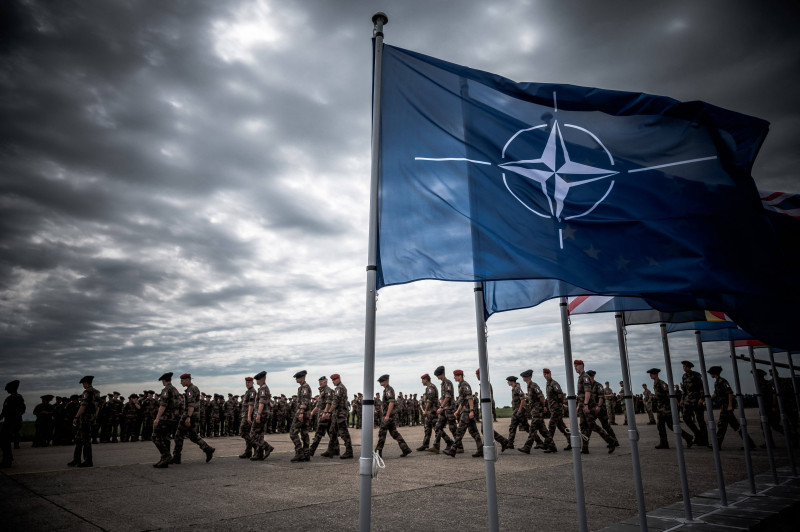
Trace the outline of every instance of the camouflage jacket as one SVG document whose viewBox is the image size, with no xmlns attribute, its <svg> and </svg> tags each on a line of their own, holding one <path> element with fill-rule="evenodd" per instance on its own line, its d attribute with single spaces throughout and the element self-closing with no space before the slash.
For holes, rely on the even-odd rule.
<svg viewBox="0 0 800 532">
<path fill-rule="evenodd" d="M 592 391 L 592 380 L 586 372 L 582 372 L 577 380 L 577 391 L 576 389 L 577 403 L 581 407 L 585 401 L 585 394 Z M 595 407 L 596 403 L 590 393 L 588 407 L 591 409 Z"/>
<path fill-rule="evenodd" d="M 312 398 L 312 394 L 311 389 L 308 383 L 302 383 L 298 388 L 297 398 L 298 404 L 298 412 L 302 413 L 308 411 L 310 408 Z"/>
<path fill-rule="evenodd" d="M 445 378 L 441 383 L 440 387 L 441 389 L 441 393 L 440 395 L 441 399 L 440 406 L 445 410 L 455 410 L 455 401 L 454 388 L 452 382 L 448 379 Z M 447 405 L 444 404 L 446 400 L 448 400 Z"/>
<path fill-rule="evenodd" d="M 165 408 L 161 418 L 166 421 L 178 420 L 183 409 L 184 402 L 182 396 L 172 384 L 167 384 L 163 389 L 159 396 L 159 407 L 164 406 Z"/>
<path fill-rule="evenodd" d="M 334 410 L 337 412 L 346 412 L 349 410 L 349 406 L 347 389 L 340 380 L 339 385 L 336 385 L 334 392 Z"/>
<path fill-rule="evenodd" d="M 564 394 L 558 382 L 551 378 L 547 383 L 546 387 L 546 391 L 548 402 L 548 406 L 551 410 L 557 410 L 562 408 L 564 398 Z"/>
<path fill-rule="evenodd" d="M 696 371 L 683 372 L 681 387 L 683 394 L 682 400 L 687 406 L 696 406 L 703 397 L 704 389 L 701 375 Z"/>
</svg>

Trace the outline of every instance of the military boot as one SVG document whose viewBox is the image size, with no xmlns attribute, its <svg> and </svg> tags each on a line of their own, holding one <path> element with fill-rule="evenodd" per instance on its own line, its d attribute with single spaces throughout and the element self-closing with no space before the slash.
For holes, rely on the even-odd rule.
<svg viewBox="0 0 800 532">
<path fill-rule="evenodd" d="M 208 446 L 204 449 L 204 452 L 206 456 L 206 463 L 208 463 L 213 457 L 214 451 L 215 453 L 215 448 Z"/>
<path fill-rule="evenodd" d="M 319 442 L 318 440 L 315 440 L 311 445 L 308 451 L 309 456 L 313 456 L 318 446 Z"/>
<path fill-rule="evenodd" d="M 340 459 L 350 459 L 354 457 L 353 452 L 352 446 L 347 446 L 346 449 L 345 453 L 340 456 Z"/>
<path fill-rule="evenodd" d="M 181 454 L 179 453 L 174 453 L 170 459 L 169 458 L 169 463 L 171 464 L 180 465 L 181 463 Z"/>
<path fill-rule="evenodd" d="M 265 453 L 263 448 L 258 448 L 255 453 L 250 459 L 252 461 L 260 461 L 265 459 Z"/>
<path fill-rule="evenodd" d="M 440 450 L 439 445 L 437 445 L 435 444 L 434 446 L 426 449 L 427 452 L 431 452 L 437 454 L 441 453 L 440 452 Z M 449 450 L 449 445 L 448 447 L 445 451 Z"/>
<path fill-rule="evenodd" d="M 239 455 L 240 460 L 241 459 L 246 459 L 251 458 L 253 454 L 252 447 L 250 444 L 247 444 L 246 449 L 243 453 Z"/>
<path fill-rule="evenodd" d="M 665 440 L 661 440 L 659 444 L 656 447 L 655 445 L 655 449 L 670 449 L 668 441 L 664 439 Z"/>
<path fill-rule="evenodd" d="M 516 450 L 518 450 L 518 451 L 526 454 L 530 454 L 531 450 L 532 449 L 528 446 L 526 445 L 522 447 Z"/>
<path fill-rule="evenodd" d="M 80 463 L 77 467 L 84 468 L 89 467 L 93 467 L 93 463 L 92 450 L 91 444 L 85 444 L 83 447 L 83 453 L 84 461 Z"/>
<path fill-rule="evenodd" d="M 333 452 L 329 451 L 331 450 L 327 450 L 321 454 L 322 457 L 331 458 L 334 456 Z"/>
<path fill-rule="evenodd" d="M 471 455 L 474 457 L 481 457 L 484 455 L 483 452 L 483 448 L 481 447 L 480 446 L 476 452 Z"/>
<path fill-rule="evenodd" d="M 451 448 L 448 448 L 443 451 L 442 452 L 447 455 L 453 457 L 457 456 L 456 455 L 456 450 L 455 450 Z"/>
<path fill-rule="evenodd" d="M 406 447 L 402 449 L 402 451 L 401 458 L 405 457 L 412 453 L 412 451 L 410 447 L 406 446 Z"/>
<path fill-rule="evenodd" d="M 159 461 L 152 466 L 155 468 L 166 468 L 168 467 L 171 460 L 171 456 L 166 456 L 162 455 Z"/>
<path fill-rule="evenodd" d="M 304 461 L 304 453 L 302 449 L 298 450 L 296 450 L 296 452 L 290 461 L 293 462 L 299 462 Z"/>
<path fill-rule="evenodd" d="M 264 458 L 266 458 L 274 451 L 274 447 L 268 444 L 267 443 L 264 453 Z"/>
<path fill-rule="evenodd" d="M 73 455 L 73 460 L 66 465 L 69 467 L 75 467 L 79 465 L 81 461 L 81 457 L 82 445 L 80 444 L 76 444 Z"/>
<path fill-rule="evenodd" d="M 423 444 L 415 450 L 420 451 L 424 451 L 428 448 L 428 444 L 427 442 L 423 442 Z"/>
</svg>

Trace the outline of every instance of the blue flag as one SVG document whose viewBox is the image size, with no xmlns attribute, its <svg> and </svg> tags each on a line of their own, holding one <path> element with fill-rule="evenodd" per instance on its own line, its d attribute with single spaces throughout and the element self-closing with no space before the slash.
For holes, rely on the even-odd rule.
<svg viewBox="0 0 800 532">
<path fill-rule="evenodd" d="M 378 287 L 424 279 L 460 281 L 550 280 L 553 295 L 599 294 L 644 297 L 669 294 L 664 306 L 697 309 L 697 300 L 716 302 L 718 293 L 762 297 L 788 286 L 800 295 L 796 279 L 781 266 L 766 278 L 763 257 L 742 253 L 742 249 L 761 249 L 772 232 L 749 171 L 768 130 L 768 122 L 699 102 L 682 103 L 665 97 L 565 85 L 522 83 L 386 45 L 383 54 L 378 241 Z M 712 303 L 708 308 L 728 310 Z"/>
</svg>

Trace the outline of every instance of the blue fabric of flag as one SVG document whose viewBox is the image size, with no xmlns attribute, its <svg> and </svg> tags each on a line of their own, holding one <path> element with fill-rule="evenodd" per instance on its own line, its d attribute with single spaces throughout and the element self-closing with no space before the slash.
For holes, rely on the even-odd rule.
<svg viewBox="0 0 800 532">
<path fill-rule="evenodd" d="M 599 294 L 641 297 L 657 294 L 666 307 L 696 308 L 697 300 L 718 302 L 720 293 L 762 298 L 784 288 L 800 296 L 798 281 L 783 268 L 763 267 L 774 255 L 765 236 L 772 232 L 750 173 L 754 159 L 768 131 L 768 122 L 699 102 L 680 102 L 665 97 L 568 85 L 522 83 L 387 45 L 383 51 L 378 240 L 378 288 L 425 279 L 460 281 L 550 280 L 553 295 Z M 768 256 L 741 253 L 741 249 L 757 249 Z M 707 307 L 727 311 L 722 305 Z"/>
<path fill-rule="evenodd" d="M 689 330 L 701 331 L 701 341 L 705 342 L 753 339 L 752 335 L 737 327 L 735 323 L 729 322 L 720 322 L 699 321 L 695 322 L 667 323 L 667 333 Z"/>
</svg>

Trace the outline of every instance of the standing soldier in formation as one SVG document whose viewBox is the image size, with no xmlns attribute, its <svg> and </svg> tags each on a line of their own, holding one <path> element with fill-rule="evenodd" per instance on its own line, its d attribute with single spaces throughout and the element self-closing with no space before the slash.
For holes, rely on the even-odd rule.
<svg viewBox="0 0 800 532">
<path fill-rule="evenodd" d="M 658 449 L 669 449 L 669 445 L 667 435 L 667 426 L 672 426 L 672 418 L 670 400 L 670 390 L 669 385 L 658 377 L 661 369 L 655 368 L 651 368 L 648 373 L 654 382 L 654 409 L 657 414 L 657 426 L 660 442 L 655 448 Z M 684 431 L 680 432 L 687 444 L 690 449 L 694 442 L 694 438 Z"/>
<path fill-rule="evenodd" d="M 125 404 L 123 408 L 123 414 L 125 421 L 124 425 L 125 429 L 121 439 L 126 442 L 134 442 L 138 441 L 141 430 L 141 406 L 138 401 L 138 396 L 135 394 L 130 394 L 128 403 Z"/>
<path fill-rule="evenodd" d="M 512 389 L 511 393 L 512 399 L 512 414 L 510 422 L 506 448 L 509 449 L 514 449 L 515 439 L 517 430 L 522 424 L 525 414 L 525 395 L 521 389 L 521 385 L 517 382 L 518 377 L 509 375 L 506 379 L 508 384 Z"/>
<path fill-rule="evenodd" d="M 266 383 L 267 371 L 261 371 L 253 377 L 259 386 L 253 402 L 248 405 L 248 419 L 252 424 L 249 437 L 251 447 L 255 450 L 255 454 L 250 458 L 253 461 L 260 461 L 266 459 L 274 449 L 264 438 L 264 435 L 271 416 L 271 404 L 272 398 L 270 390 Z"/>
<path fill-rule="evenodd" d="M 158 407 L 158 403 L 153 396 L 155 391 L 147 390 L 145 392 L 146 397 L 142 402 L 142 441 L 150 441 L 152 437 L 153 424 L 153 420 Z"/>
<path fill-rule="evenodd" d="M 483 456 L 482 440 L 480 434 L 477 429 L 475 418 L 473 393 L 470 386 L 463 377 L 463 371 L 459 369 L 453 371 L 454 378 L 458 384 L 458 406 L 454 415 L 459 421 L 455 438 L 450 449 L 446 449 L 444 453 L 454 458 L 456 454 L 456 449 L 460 448 L 462 439 L 467 430 L 476 442 L 477 450 L 472 456 L 477 457 Z"/>
<path fill-rule="evenodd" d="M 596 424 L 596 417 L 599 412 L 599 410 L 592 394 L 592 382 L 591 378 L 584 370 L 584 364 L 582 360 L 574 360 L 575 371 L 580 375 L 577 381 L 577 391 L 578 413 L 581 420 L 581 429 L 583 442 L 581 454 L 589 454 L 588 445 L 592 432 L 597 432 L 606 443 L 609 450 L 609 454 L 614 452 L 616 445 L 604 429 Z"/>
<path fill-rule="evenodd" d="M 610 387 L 610 384 L 607 380 L 603 389 L 604 401 L 607 413 L 607 416 L 611 425 L 616 425 L 615 419 L 616 395 Z"/>
<path fill-rule="evenodd" d="M 455 408 L 455 399 L 454 390 L 452 382 L 445 377 L 445 370 L 444 366 L 438 366 L 433 374 L 441 381 L 440 405 L 437 411 L 438 418 L 435 430 L 435 434 L 434 445 L 426 450 L 430 452 L 439 453 L 441 439 L 444 439 L 446 446 L 446 450 L 450 450 L 453 441 L 445 432 L 445 424 L 449 427 L 451 433 L 455 436 L 456 432 L 455 418 L 453 413 Z M 463 446 L 455 450 L 463 452 Z"/>
<path fill-rule="evenodd" d="M 16 433 L 20 430 L 22 422 L 22 415 L 25 413 L 26 407 L 23 397 L 18 393 L 19 380 L 13 380 L 5 385 L 5 391 L 9 394 L 4 401 L 2 411 L 0 414 L 0 420 L 4 420 L 0 434 L 0 446 L 2 449 L 2 462 L 0 462 L 0 467 L 11 467 L 13 461 L 12 442 Z"/>
<path fill-rule="evenodd" d="M 328 385 L 327 377 L 323 376 L 318 379 L 319 385 L 319 392 L 317 401 L 311 413 L 312 417 L 318 413 L 319 419 L 315 435 L 309 450 L 309 456 L 314 456 L 316 450 L 323 436 L 327 434 L 329 437 L 329 444 L 328 449 L 321 455 L 327 457 L 338 456 L 340 452 L 338 446 L 338 440 L 333 431 L 334 427 L 333 425 L 334 421 L 333 417 L 335 406 L 334 392 Z"/>
<path fill-rule="evenodd" d="M 362 429 L 363 407 L 363 394 L 359 392 L 358 396 L 357 407 L 357 418 L 356 429 Z"/>
<path fill-rule="evenodd" d="M 176 464 L 181 464 L 181 456 L 184 440 L 187 435 L 191 441 L 199 446 L 206 456 L 206 463 L 212 459 L 215 449 L 207 444 L 204 439 L 198 436 L 197 431 L 199 423 L 200 390 L 191 382 L 191 374 L 185 373 L 180 376 L 181 385 L 185 388 L 184 397 L 184 406 L 183 413 L 174 436 L 175 441 L 173 457 L 171 463 Z"/>
<path fill-rule="evenodd" d="M 501 444 L 501 451 L 503 451 L 507 448 L 508 440 L 497 432 L 495 429 L 493 435 L 495 441 Z M 492 383 L 488 383 L 490 394 L 491 406 L 494 407 L 493 388 L 491 384 Z M 481 408 L 480 394 L 478 398 L 479 403 L 477 404 L 476 408 L 479 412 Z M 476 377 L 480 383 L 480 369 L 476 369 Z M 483 426 L 481 423 L 481 434 L 483 434 Z M 482 394 L 482 391 L 479 384 L 479 390 Z"/>
<path fill-rule="evenodd" d="M 384 387 L 382 402 L 383 407 L 378 442 L 375 449 L 382 458 L 382 451 L 385 443 L 387 432 L 397 441 L 402 451 L 401 457 L 405 457 L 412 452 L 396 428 L 397 418 L 397 413 L 394 407 L 396 399 L 394 390 L 389 384 L 389 375 L 383 375 L 378 379 L 378 383 Z"/>
<path fill-rule="evenodd" d="M 245 459 L 251 458 L 253 454 L 253 446 L 250 435 L 252 426 L 252 409 L 255 402 L 257 393 L 253 386 L 253 377 L 245 377 L 246 390 L 242 397 L 239 432 L 240 437 L 245 440 L 246 447 L 244 452 L 238 458 Z"/>
<path fill-rule="evenodd" d="M 32 414 L 36 416 L 35 427 L 35 433 L 33 443 L 33 447 L 45 447 L 49 445 L 52 437 L 54 418 L 54 405 L 50 404 L 55 396 L 48 394 L 40 397 L 42 402 L 35 407 Z"/>
<path fill-rule="evenodd" d="M 210 401 L 208 418 L 209 420 L 209 424 L 207 438 L 215 437 L 219 435 L 220 414 L 219 403 L 219 395 L 215 393 L 213 397 Z"/>
<path fill-rule="evenodd" d="M 339 374 L 334 373 L 330 377 L 335 387 L 334 394 L 334 425 L 332 433 L 332 439 L 328 449 L 322 456 L 334 456 L 333 449 L 338 449 L 338 438 L 341 438 L 346 450 L 340 457 L 340 459 L 349 459 L 353 458 L 353 452 L 352 443 L 348 428 L 348 420 L 349 410 L 347 389 L 342 382 Z"/>
<path fill-rule="evenodd" d="M 380 393 L 376 393 L 374 401 L 374 411 L 373 415 L 374 419 L 374 427 L 376 428 L 380 427 L 380 421 L 381 417 L 382 405 Z"/>
<path fill-rule="evenodd" d="M 412 399 L 411 409 L 412 413 L 412 424 L 416 426 L 420 424 L 420 418 L 419 401 L 417 398 L 417 394 L 413 394 Z"/>
<path fill-rule="evenodd" d="M 597 418 L 603 428 L 613 440 L 615 447 L 619 447 L 619 443 L 615 433 L 609 422 L 608 411 L 605 404 L 607 396 L 604 388 L 600 383 L 595 380 L 596 373 L 593 369 L 586 372 L 592 380 L 593 392 L 595 400 L 599 408 Z M 616 397 L 613 393 L 612 396 Z"/>
<path fill-rule="evenodd" d="M 653 395 L 651 391 L 647 388 L 647 383 L 642 384 L 643 389 L 642 398 L 644 404 L 645 410 L 648 415 L 649 420 L 648 424 L 651 425 L 656 424 L 653 408 Z"/>
<path fill-rule="evenodd" d="M 225 423 L 224 436 L 230 436 L 234 435 L 233 420 L 234 405 L 232 393 L 228 393 L 228 399 L 224 403 L 223 409 L 224 413 L 224 421 Z"/>
<path fill-rule="evenodd" d="M 426 373 L 421 376 L 422 383 L 425 387 L 425 391 L 420 402 L 420 407 L 422 415 L 422 422 L 424 426 L 424 436 L 422 444 L 417 450 L 424 451 L 428 448 L 435 425 L 438 417 L 436 413 L 439 404 L 438 397 L 438 391 L 431 381 L 429 374 Z"/>
<path fill-rule="evenodd" d="M 695 444 L 705 446 L 709 444 L 707 427 L 705 421 L 705 403 L 703 397 L 704 391 L 702 377 L 698 372 L 692 369 L 694 365 L 691 361 L 682 361 L 684 373 L 682 377 L 682 393 L 680 401 L 680 406 L 682 407 L 683 421 L 693 434 Z"/>
<path fill-rule="evenodd" d="M 178 424 L 183 402 L 180 394 L 176 388 L 171 384 L 172 372 L 166 372 L 159 379 L 164 387 L 159 396 L 159 408 L 153 423 L 153 442 L 160 453 L 160 460 L 153 466 L 157 468 L 167 468 L 172 459 L 170 438 L 174 435 Z"/>
<path fill-rule="evenodd" d="M 357 412 L 358 408 L 357 407 L 357 403 L 358 395 L 354 394 L 352 401 L 350 403 L 353 412 L 352 417 L 349 421 L 349 428 L 355 428 L 356 426 L 358 416 Z"/>
<path fill-rule="evenodd" d="M 729 424 L 743 438 L 740 424 L 737 420 L 734 413 L 734 409 L 737 405 L 734 396 L 733 392 L 727 380 L 721 377 L 722 368 L 719 366 L 713 366 L 706 371 L 715 379 L 714 393 L 712 396 L 712 400 L 716 398 L 720 403 L 719 423 L 716 436 L 720 450 Z M 748 434 L 749 444 L 751 449 L 755 448 L 755 444 Z"/>
<path fill-rule="evenodd" d="M 530 424 L 530 429 L 528 438 L 524 446 L 518 450 L 524 453 L 529 454 L 535 439 L 544 449 L 545 453 L 557 452 L 557 449 L 545 425 L 544 416 L 547 410 L 546 401 L 545 397 L 537 383 L 532 381 L 533 370 L 529 369 L 521 373 L 520 375 L 527 384 L 527 396 L 526 400 L 531 404 L 531 410 L 532 418 Z M 543 442 L 538 441 L 538 434 L 544 438 Z"/>
<path fill-rule="evenodd" d="M 241 404 L 238 395 L 233 395 L 233 417 L 232 436 L 240 435 L 241 409 Z M 274 414 L 273 417 L 274 420 Z"/>
<path fill-rule="evenodd" d="M 548 430 L 551 438 L 553 438 L 557 428 L 562 433 L 567 440 L 567 446 L 564 450 L 571 450 L 571 441 L 563 419 L 565 396 L 558 382 L 552 379 L 551 371 L 547 368 L 543 368 L 543 375 L 546 380 L 546 391 L 548 406 L 550 413 L 550 421 L 548 425 Z"/>
<path fill-rule="evenodd" d="M 623 380 L 619 382 L 620 387 L 620 391 L 618 395 L 621 412 L 623 419 L 623 425 L 628 425 L 626 411 L 626 406 L 624 400 L 624 385 Z"/>
<path fill-rule="evenodd" d="M 295 450 L 295 456 L 290 460 L 293 462 L 306 461 L 310 461 L 308 428 L 309 418 L 308 412 L 312 397 L 311 387 L 306 383 L 307 370 L 302 370 L 294 375 L 295 380 L 299 384 L 297 398 L 297 412 L 293 419 L 290 429 L 290 437 L 294 444 Z"/>
<path fill-rule="evenodd" d="M 92 444 L 91 428 L 96 419 L 99 395 L 98 391 L 92 387 L 93 376 L 85 376 L 78 382 L 83 386 L 84 391 L 80 399 L 80 406 L 72 421 L 73 426 L 76 428 L 75 439 L 75 447 L 73 455 L 73 460 L 67 464 L 70 467 L 93 467 Z M 83 461 L 81 461 L 81 453 L 83 456 Z"/>
<path fill-rule="evenodd" d="M 111 437 L 111 443 L 117 443 L 122 436 L 121 432 L 122 414 L 124 405 L 119 392 L 114 391 L 109 402 L 109 418 L 110 426 L 109 433 Z"/>
</svg>

